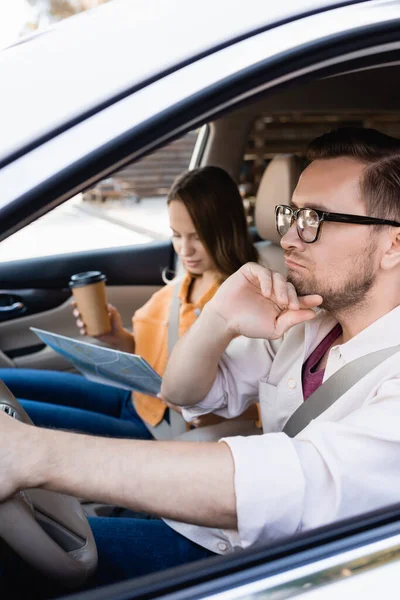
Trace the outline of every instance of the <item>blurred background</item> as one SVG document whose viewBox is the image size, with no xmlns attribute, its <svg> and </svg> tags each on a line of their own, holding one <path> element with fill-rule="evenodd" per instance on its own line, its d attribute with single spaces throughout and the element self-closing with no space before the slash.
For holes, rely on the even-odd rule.
<svg viewBox="0 0 400 600">
<path fill-rule="evenodd" d="M 53 23 L 105 3 L 110 0 L 0 0 L 0 48 L 3 48 L 21 38 L 31 34 Z"/>
<path fill-rule="evenodd" d="M 198 131 L 193 131 L 138 162 L 101 181 L 93 188 L 73 198 L 0 244 L 0 262 L 32 257 L 109 247 L 147 243 L 168 238 L 170 234 L 166 205 L 166 195 L 176 176 L 188 168 Z M 13 45 L 53 25 L 59 21 L 116 0 L 0 0 L 0 55 Z M 141 3 L 131 0 L 132 10 L 140 10 Z"/>
</svg>

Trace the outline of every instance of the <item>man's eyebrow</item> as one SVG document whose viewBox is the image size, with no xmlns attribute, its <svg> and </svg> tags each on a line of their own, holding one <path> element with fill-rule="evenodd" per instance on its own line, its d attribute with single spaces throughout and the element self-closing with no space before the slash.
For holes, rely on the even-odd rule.
<svg viewBox="0 0 400 600">
<path fill-rule="evenodd" d="M 329 208 L 326 206 L 320 203 L 311 202 L 307 202 L 302 208 L 308 208 L 318 210 L 325 212 L 331 212 Z M 295 209 L 299 208 L 298 207 L 294 201 L 290 201 L 290 207 Z"/>
</svg>

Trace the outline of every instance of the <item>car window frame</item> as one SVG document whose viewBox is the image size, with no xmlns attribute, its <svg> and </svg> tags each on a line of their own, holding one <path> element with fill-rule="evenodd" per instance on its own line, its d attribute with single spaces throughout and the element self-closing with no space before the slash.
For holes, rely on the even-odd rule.
<svg viewBox="0 0 400 600">
<path fill-rule="evenodd" d="M 349 59 L 349 46 L 354 45 L 358 54 L 363 47 L 366 55 L 372 51 L 369 40 L 372 35 L 384 34 L 400 21 L 390 2 L 373 1 L 339 8 L 290 23 L 285 27 L 300 28 L 299 34 L 303 39 L 301 47 L 293 45 L 282 52 L 264 59 L 249 57 L 246 67 L 233 69 L 221 82 L 218 77 L 221 73 L 221 60 L 228 58 L 237 61 L 244 50 L 253 47 L 253 53 L 267 46 L 273 31 L 278 39 L 280 29 L 264 32 L 233 47 L 227 48 L 190 66 L 193 80 L 202 72 L 202 82 L 213 64 L 215 83 L 182 99 L 178 94 L 173 102 L 170 97 L 189 73 L 182 69 L 157 82 L 58 136 L 0 170 L 0 183 L 6 192 L 0 203 L 0 240 L 69 198 L 115 172 L 130 162 L 139 158 L 223 112 L 269 89 L 276 89 L 291 82 L 303 79 Z M 142 120 L 123 134 L 118 134 L 113 130 L 112 136 L 107 139 L 104 125 L 114 117 L 125 123 L 128 115 L 137 115 L 140 101 L 142 110 L 151 96 L 164 99 L 168 90 L 171 104 L 146 117 L 142 113 Z M 312 25 L 322 24 L 326 20 L 326 30 L 317 41 L 308 33 L 308 43 L 304 42 L 305 33 Z M 341 22 L 341 33 L 332 40 L 331 13 L 340 18 L 348 16 L 348 21 Z M 92 140 L 93 148 L 86 148 L 84 155 L 78 156 L 79 140 Z M 15 174 L 21 170 L 25 173 L 24 182 Z M 393 45 L 398 50 L 398 37 L 396 31 Z M 60 152 L 60 143 L 64 145 L 68 152 Z M 317 63 L 313 60 L 314 52 L 320 57 Z M 202 108 L 201 115 L 196 107 L 200 102 Z"/>
<path fill-rule="evenodd" d="M 352 64 L 356 60 L 368 57 L 368 52 L 379 48 L 382 54 L 390 49 L 398 51 L 400 34 L 396 32 L 395 37 L 397 42 L 388 42 L 392 29 L 385 24 L 381 27 L 377 24 L 372 30 L 372 39 L 376 34 L 381 40 L 377 46 L 365 48 L 365 43 L 359 38 L 360 30 L 352 41 L 360 47 L 352 53 L 342 53 L 338 48 L 340 40 L 336 40 L 336 44 L 331 41 L 327 53 L 330 57 L 318 55 L 321 60 L 315 62 L 307 61 L 307 54 L 312 46 L 303 49 L 294 59 L 293 53 L 289 56 L 280 58 L 281 63 L 291 60 L 291 69 L 286 72 L 278 69 L 278 65 L 274 65 L 273 75 L 267 85 L 258 84 L 257 76 L 265 75 L 265 65 L 258 65 L 250 72 L 242 73 L 240 83 L 244 86 L 239 89 L 237 80 L 225 82 L 227 89 L 231 86 L 236 86 L 236 94 L 227 94 L 228 98 L 221 102 L 221 94 L 221 90 L 208 90 L 208 94 L 220 93 L 220 100 L 211 101 L 209 97 L 204 97 L 210 103 L 204 102 L 202 115 L 189 111 L 193 98 L 182 106 L 174 107 L 174 112 L 158 114 L 154 119 L 143 124 L 141 129 L 130 133 L 125 142 L 132 142 L 132 137 L 142 135 L 141 145 L 136 148 L 134 153 L 135 157 L 140 157 L 185 131 L 192 129 L 194 123 L 199 124 L 206 118 L 213 116 L 265 91 L 268 86 L 276 88 L 285 84 L 291 79 L 299 82 L 303 81 L 308 77 L 341 69 L 346 64 Z M 90 174 L 90 169 L 94 166 L 79 162 L 74 167 L 75 171 L 58 173 L 45 182 L 45 186 L 39 186 L 30 194 L 15 199 L 9 206 L 9 221 L 5 227 L 9 227 L 16 214 L 18 207 L 25 206 L 39 212 L 53 204 L 58 204 L 64 199 L 74 194 L 77 188 L 87 185 L 88 181 L 99 180 L 104 177 L 103 172 L 113 172 L 121 167 L 120 162 L 127 162 L 132 159 L 132 153 L 122 158 L 115 153 L 115 148 L 102 148 L 103 155 L 94 153 L 93 157 L 98 162 L 97 167 L 103 168 L 101 176 Z M 213 586 L 227 586 L 232 584 L 232 577 L 235 576 L 236 585 L 241 585 L 250 578 L 260 577 L 261 573 L 252 571 L 256 555 L 261 562 L 257 567 L 264 568 L 267 558 L 266 554 L 262 554 L 257 549 L 234 558 L 226 557 L 211 559 L 207 566 L 198 568 L 204 569 L 210 582 L 209 594 L 213 592 Z M 351 539 L 351 535 L 357 535 L 357 526 L 372 536 L 376 535 L 386 537 L 391 526 L 396 534 L 400 532 L 400 508 L 394 508 L 392 523 L 387 523 L 389 509 L 385 509 L 381 516 L 382 521 L 375 521 L 366 527 L 365 523 L 369 518 L 367 514 L 350 522 L 348 538 L 350 544 L 361 543 L 363 531 L 359 532 L 361 537 Z M 145 597 L 143 589 L 146 584 L 142 579 L 115 585 L 120 586 L 128 585 L 126 598 L 159 597 L 173 591 L 173 575 L 166 572 L 152 577 L 152 586 L 159 582 L 159 587 L 153 596 L 149 592 Z M 314 540 L 314 547 L 318 548 L 315 535 L 321 535 L 321 546 L 325 543 L 327 539 L 337 543 L 343 550 L 346 536 L 341 528 L 343 524 L 339 523 L 320 531 L 308 533 L 299 538 L 304 545 L 303 549 L 308 552 Z M 186 565 L 179 573 L 179 577 L 183 577 L 185 583 L 177 585 L 182 598 L 195 598 L 194 592 L 193 583 L 200 574 L 195 565 Z M 292 548 L 293 554 L 293 560 L 301 560 L 300 547 Z M 73 596 L 90 599 L 90 592 Z M 157 125 L 161 126 L 156 135 L 150 131 Z M 282 553 L 285 547 L 285 543 L 279 545 L 278 553 Z M 101 598 L 100 590 L 95 590 L 96 598 Z M 185 108 L 184 119 L 178 112 Z M 68 191 L 62 188 L 67 182 L 69 187 Z M 291 540 L 288 544 L 296 544 L 299 540 Z M 72 176 L 69 182 L 64 181 L 68 175 Z M 261 551 L 266 552 L 277 550 L 273 548 Z M 195 593 L 204 594 L 204 588 Z M 0 211 L 0 218 L 4 213 L 4 207 Z M 210 575 L 214 564 L 215 569 L 214 574 Z M 228 577 L 227 581 L 223 582 L 223 576 Z M 20 221 L 14 221 L 14 228 L 17 222 L 19 227 Z M 123 588 L 114 587 L 115 592 Z M 246 77 L 250 78 L 251 82 L 245 81 Z M 23 219 L 29 216 L 19 215 Z M 50 203 L 45 207 L 43 206 L 45 202 Z M 371 62 L 377 62 L 375 57 Z M 220 574 L 225 569 L 225 575 Z M 116 164 L 118 161 L 118 167 L 114 168 Z M 381 523 L 383 529 L 379 529 Z M 322 50 L 325 45 L 321 44 Z M 236 565 L 233 570 L 232 564 Z M 4 224 L 2 230 L 4 235 Z M 190 591 L 191 595 L 186 595 Z"/>
<path fill-rule="evenodd" d="M 114 584 L 104 590 L 104 596 L 98 589 L 66 596 L 64 600 L 96 600 L 116 598 L 120 600 L 249 600 L 265 600 L 277 592 L 288 592 L 278 598 L 296 597 L 306 590 L 319 590 L 323 594 L 323 586 L 329 583 L 337 583 L 349 576 L 348 570 L 355 573 L 361 559 L 369 560 L 368 570 L 372 570 L 384 564 L 395 563 L 400 560 L 400 504 L 392 506 L 296 535 L 292 538 L 276 542 L 264 548 L 248 549 L 236 555 L 217 556 L 153 574 Z"/>
<path fill-rule="evenodd" d="M 87 61 L 87 56 L 93 61 L 90 51 L 81 52 L 82 34 L 87 26 L 87 13 L 78 14 L 9 46 L 3 54 L 6 76 L 3 84 L 5 89 L 15 81 L 15 69 L 20 67 L 21 45 L 28 45 L 31 52 L 30 63 L 35 63 L 34 71 L 28 66 L 25 70 L 25 76 L 29 77 L 34 73 L 34 87 L 31 79 L 30 101 L 34 102 L 37 90 L 43 89 L 46 102 L 44 109 L 45 118 L 40 119 L 37 113 L 35 121 L 22 122 L 24 135 L 22 140 L 19 132 L 12 136 L 12 145 L 4 149 L 0 143 L 0 169 L 9 162 L 82 121 L 155 81 L 221 49 L 274 27 L 334 8 L 365 2 L 370 0 L 308 0 L 300 4 L 292 1 L 286 1 L 271 8 L 258 0 L 252 1 L 241 19 L 237 18 L 238 11 L 233 8 L 229 22 L 215 21 L 215 8 L 213 27 L 207 27 L 206 23 L 210 18 L 210 8 L 206 6 L 198 16 L 199 24 L 196 31 L 202 41 L 200 45 L 196 43 L 190 28 L 179 29 L 180 23 L 184 23 L 186 14 L 176 25 L 176 34 L 172 40 L 168 30 L 159 19 L 151 20 L 151 35 L 158 40 L 161 49 L 169 39 L 168 49 L 161 57 L 156 44 L 152 44 L 134 69 L 109 69 L 114 60 L 118 60 L 119 43 L 123 40 L 123 51 L 130 56 L 140 55 L 145 40 L 149 33 L 149 23 L 139 23 L 134 11 L 127 11 L 128 0 L 125 7 L 123 2 L 113 5 L 102 6 L 91 14 L 91 29 L 87 29 L 85 40 L 92 36 L 90 45 L 102 66 L 101 71 L 113 89 L 113 93 L 101 85 L 95 94 L 96 80 L 92 77 L 96 72 Z M 6 119 L 3 124 L 7 130 L 10 113 L 18 104 L 22 87 L 13 85 L 7 96 L 3 98 L 3 113 Z M 81 80 L 79 99 L 71 102 L 69 83 L 70 79 L 64 73 L 72 68 Z M 67 60 L 59 70 L 55 69 L 51 59 L 62 51 Z M 174 10 L 179 12 L 181 0 L 172 7 L 165 3 L 163 17 L 171 19 Z M 114 27 L 125 11 L 123 26 L 128 29 L 121 32 L 121 25 Z M 97 39 L 102 40 L 106 31 L 108 36 L 108 44 L 98 43 Z M 186 44 L 179 32 L 190 36 Z M 59 108 L 65 98 L 67 105 Z M 75 109 L 70 113 L 69 108 L 72 103 Z M 52 77 L 47 76 L 52 70 Z"/>
</svg>

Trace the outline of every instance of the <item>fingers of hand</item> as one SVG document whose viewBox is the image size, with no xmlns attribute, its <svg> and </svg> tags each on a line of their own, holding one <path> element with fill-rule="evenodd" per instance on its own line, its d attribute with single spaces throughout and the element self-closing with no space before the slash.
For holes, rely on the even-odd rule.
<svg viewBox="0 0 400 600">
<path fill-rule="evenodd" d="M 273 272 L 266 270 L 265 272 L 261 273 L 259 278 L 260 288 L 262 293 L 264 297 L 269 298 L 270 298 L 273 292 Z"/>
<path fill-rule="evenodd" d="M 273 285 L 273 290 L 274 298 L 278 305 L 283 309 L 289 308 L 291 310 L 298 310 L 300 307 L 299 299 L 295 288 L 293 284 L 287 281 L 285 277 L 281 273 L 275 272 L 272 273 Z"/>
<path fill-rule="evenodd" d="M 115 317 L 119 316 L 118 310 L 112 305 L 110 304 L 108 304 L 108 311 L 110 316 Z"/>
<path fill-rule="evenodd" d="M 270 298 L 272 294 L 273 290 L 273 279 L 274 273 L 268 269 L 263 267 L 259 265 L 255 265 L 251 270 L 254 277 L 258 280 L 261 291 L 264 297 Z"/>
<path fill-rule="evenodd" d="M 277 337 L 281 337 L 287 331 L 294 326 L 306 321 L 312 320 L 316 316 L 315 312 L 311 309 L 301 309 L 297 310 L 289 310 L 282 313 L 278 318 L 276 322 L 276 329 L 275 329 Z"/>
<path fill-rule="evenodd" d="M 301 297 L 299 297 L 299 300 L 300 308 L 304 308 L 306 309 L 310 308 L 314 308 L 320 305 L 323 301 L 323 297 L 317 294 L 312 294 L 314 295 L 309 295 Z"/>
<path fill-rule="evenodd" d="M 298 310 L 300 305 L 296 290 L 292 283 L 288 282 L 284 276 L 278 272 L 272 271 L 256 263 L 248 263 L 241 270 L 251 284 L 259 286 L 263 296 L 267 298 L 271 298 L 278 304 L 281 309 L 286 309 L 287 307 L 292 310 Z M 308 303 L 307 308 L 312 305 Z M 312 304 L 314 306 L 318 304 Z"/>
<path fill-rule="evenodd" d="M 76 322 L 76 324 L 79 329 L 81 335 L 86 335 L 86 330 L 85 325 L 81 319 L 79 317 Z"/>
<path fill-rule="evenodd" d="M 273 290 L 277 303 L 282 307 L 287 307 L 289 304 L 289 294 L 288 287 L 289 285 L 285 277 L 281 274 L 277 272 L 273 272 L 272 275 L 273 286 Z"/>
<path fill-rule="evenodd" d="M 298 310 L 300 307 L 299 299 L 297 295 L 297 292 L 293 284 L 289 282 L 287 282 L 287 289 L 289 301 L 288 305 L 289 309 L 294 310 Z"/>
<path fill-rule="evenodd" d="M 73 313 L 73 315 L 76 319 L 76 326 L 78 327 L 79 331 L 82 336 L 86 335 L 86 331 L 85 326 L 81 318 L 80 312 L 79 312 L 78 308 L 74 308 Z M 76 307 L 76 302 L 71 303 Z"/>
<path fill-rule="evenodd" d="M 273 271 L 254 263 L 250 263 L 247 265 L 247 271 L 251 276 L 250 280 L 253 284 L 255 279 L 260 286 L 261 292 L 265 298 L 269 298 L 273 295 L 279 306 L 283 308 L 288 307 L 294 310 L 299 309 L 299 303 L 296 290 L 293 284 L 289 283 L 281 273 Z"/>
<path fill-rule="evenodd" d="M 108 313 L 113 327 L 120 328 L 122 327 L 122 320 L 120 315 L 117 309 L 113 306 L 109 304 L 108 307 Z"/>
<path fill-rule="evenodd" d="M 241 268 L 241 270 L 244 275 L 251 285 L 255 285 L 260 288 L 261 292 L 265 297 L 270 298 L 272 291 L 272 271 L 256 263 L 248 263 Z"/>
</svg>

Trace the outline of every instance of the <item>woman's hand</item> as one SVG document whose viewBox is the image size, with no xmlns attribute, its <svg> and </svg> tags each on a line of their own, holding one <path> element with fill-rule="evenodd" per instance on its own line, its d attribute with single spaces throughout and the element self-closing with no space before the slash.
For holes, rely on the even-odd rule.
<svg viewBox="0 0 400 600">
<path fill-rule="evenodd" d="M 117 309 L 113 305 L 109 304 L 107 305 L 111 326 L 111 331 L 108 333 L 96 336 L 92 336 L 100 341 L 109 345 L 118 350 L 130 353 L 134 353 L 135 349 L 135 344 L 133 335 L 128 330 L 124 328 L 121 317 Z M 76 301 L 72 301 L 72 306 L 74 307 L 73 314 L 76 319 L 76 323 L 81 335 L 86 335 L 86 329 L 78 309 Z"/>
</svg>

